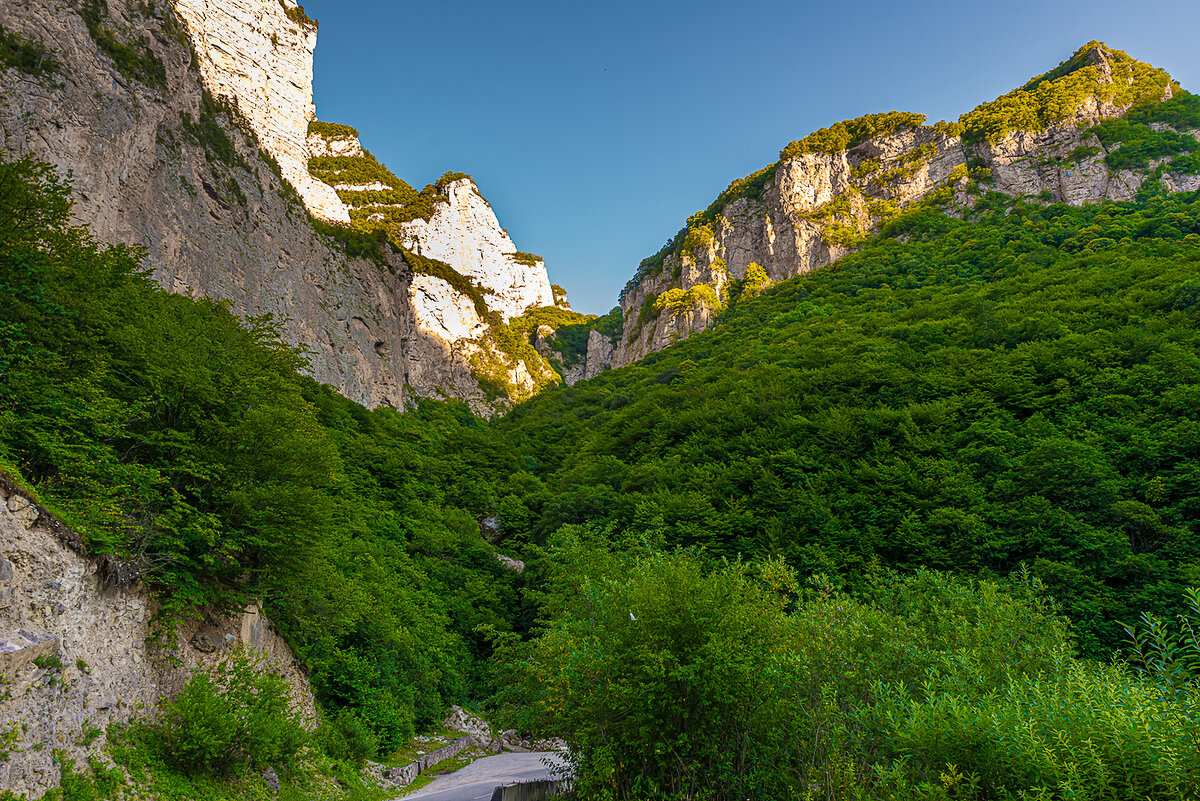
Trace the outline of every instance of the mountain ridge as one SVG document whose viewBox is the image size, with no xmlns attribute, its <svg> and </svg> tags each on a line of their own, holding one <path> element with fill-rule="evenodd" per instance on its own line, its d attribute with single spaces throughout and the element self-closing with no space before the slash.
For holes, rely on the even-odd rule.
<svg viewBox="0 0 1200 801">
<path fill-rule="evenodd" d="M 705 210 L 695 213 L 658 254 L 644 260 L 619 296 L 626 325 L 611 365 L 622 367 L 710 326 L 752 264 L 772 282 L 823 267 L 850 253 L 863 235 L 879 229 L 903 210 L 923 202 L 968 209 L 983 186 L 1014 196 L 1038 197 L 1074 205 L 1095 200 L 1131 198 L 1156 165 L 1112 171 L 1104 162 L 1109 150 L 1089 131 L 1102 121 L 1122 116 L 1137 104 L 1169 100 L 1181 90 L 1167 73 L 1093 40 L 1078 49 L 1071 58 L 1007 94 L 963 114 L 957 122 L 926 125 L 924 115 L 895 111 L 847 120 L 819 130 L 782 148 L 779 161 L 734 182 Z M 1171 189 L 1188 190 L 1200 187 L 1194 175 L 1162 176 Z"/>
</svg>

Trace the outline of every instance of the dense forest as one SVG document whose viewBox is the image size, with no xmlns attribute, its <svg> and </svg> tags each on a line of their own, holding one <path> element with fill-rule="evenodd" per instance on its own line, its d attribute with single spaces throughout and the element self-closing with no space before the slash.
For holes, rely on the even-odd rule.
<svg viewBox="0 0 1200 801">
<path fill-rule="evenodd" d="M 1079 207 L 986 194 L 968 211 L 927 204 L 898 216 L 854 254 L 817 273 L 734 295 L 714 328 L 624 369 L 537 396 L 496 421 L 481 421 L 460 404 L 421 400 L 412 410 L 366 410 L 301 375 L 304 353 L 279 345 L 271 319 L 237 320 L 223 304 L 170 294 L 153 283 L 137 249 L 103 246 L 69 223 L 70 188 L 48 167 L 25 159 L 0 164 L 0 468 L 85 537 L 93 552 L 113 554 L 160 597 L 163 647 L 184 615 L 260 598 L 309 671 L 326 720 L 314 743 L 348 763 L 388 751 L 459 701 L 488 705 L 505 721 L 567 738 L 584 798 L 1193 798 L 1200 785 L 1199 646 L 1200 514 L 1200 198 L 1148 181 L 1135 201 Z M 1152 127 L 1109 129 L 1114 142 L 1147 144 Z M 496 560 L 497 546 L 527 560 L 519 575 Z M 288 735 L 271 738 L 271 760 L 301 746 Z M 484 518 L 500 520 L 492 543 Z"/>
</svg>

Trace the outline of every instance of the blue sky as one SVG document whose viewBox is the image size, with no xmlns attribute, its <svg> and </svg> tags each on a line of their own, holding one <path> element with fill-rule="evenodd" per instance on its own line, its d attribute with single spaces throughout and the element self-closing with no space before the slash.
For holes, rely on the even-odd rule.
<svg viewBox="0 0 1200 801">
<path fill-rule="evenodd" d="M 402 178 L 419 188 L 449 170 L 472 173 L 519 249 L 544 255 L 552 281 L 565 286 L 575 309 L 591 313 L 607 312 L 641 259 L 657 251 L 694 211 L 706 207 L 732 180 L 773 162 L 787 142 L 844 118 L 893 109 L 926 113 L 931 121 L 953 118 L 1056 65 L 1082 43 L 1096 38 L 1167 70 L 1186 88 L 1200 91 L 1200 5 L 1193 0 L 1109 1 L 1010 0 L 1004 3 L 784 2 L 753 0 L 592 3 L 454 0 L 402 3 L 379 0 L 308 0 L 304 8 L 321 22 L 316 56 L 315 99 L 320 119 L 356 126 L 365 146 Z"/>
</svg>

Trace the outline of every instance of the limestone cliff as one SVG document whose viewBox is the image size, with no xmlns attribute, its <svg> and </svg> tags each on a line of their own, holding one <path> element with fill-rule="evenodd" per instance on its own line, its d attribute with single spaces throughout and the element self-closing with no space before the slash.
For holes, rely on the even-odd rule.
<svg viewBox="0 0 1200 801">
<path fill-rule="evenodd" d="M 555 301 L 545 266 L 540 258 L 518 252 L 506 229 L 502 228 L 491 206 L 470 177 L 465 176 L 439 183 L 439 193 L 447 200 L 436 205 L 432 216 L 427 219 L 415 219 L 399 226 L 404 246 L 423 256 L 447 263 L 459 273 L 471 279 L 486 292 L 488 307 L 507 319 L 519 316 L 530 308 L 555 305 Z"/>
<path fill-rule="evenodd" d="M 857 242 L 903 210 L 934 202 L 952 212 L 969 207 L 982 188 L 1011 195 L 1076 205 L 1096 200 L 1131 200 L 1150 170 L 1111 170 L 1104 160 L 1108 152 L 1091 128 L 1100 121 L 1123 115 L 1134 103 L 1167 100 L 1178 88 L 1167 74 L 1092 42 L 1061 66 L 993 104 L 985 104 L 953 124 L 923 125 L 923 116 L 897 113 L 874 115 L 827 128 L 787 147 L 776 164 L 736 182 L 707 210 L 696 215 L 660 254 L 644 262 L 621 296 L 625 327 L 612 364 L 622 367 L 709 326 L 729 296 L 730 280 L 744 281 L 755 264 L 771 283 L 825 266 L 851 251 Z M 1004 114 L 1018 103 L 1051 105 L 1046 100 L 1066 101 L 1067 113 L 1040 118 L 1044 125 L 1008 128 Z M 1200 187 L 1200 177 L 1167 173 L 1160 178 L 1169 190 L 1192 190 Z"/>
<path fill-rule="evenodd" d="M 311 159 L 360 154 L 356 136 L 340 145 L 313 138 L 312 59 L 317 27 L 292 0 L 177 0 L 168 5 L 32 0 L 19 6 L 0 3 L 0 25 L 44 46 L 59 68 L 51 74 L 31 75 L 10 67 L 2 72 L 6 90 L 0 97 L 0 148 L 11 156 L 33 156 L 74 174 L 76 222 L 87 224 L 98 241 L 142 245 L 154 278 L 168 290 L 228 301 L 240 317 L 272 315 L 284 341 L 308 352 L 310 374 L 364 405 L 404 407 L 413 395 L 461 398 L 484 414 L 508 405 L 512 393 L 479 372 L 477 353 L 496 351 L 517 391 L 532 392 L 547 364 L 528 366 L 506 350 L 483 344 L 494 323 L 553 300 L 543 264 L 514 262 L 517 251 L 469 179 L 418 194 L 425 217 L 405 211 L 410 250 L 362 247 L 363 232 L 319 221 L 350 222 L 346 191 L 395 188 L 364 185 L 336 188 L 309 173 Z"/>
<path fill-rule="evenodd" d="M 284 178 L 298 191 L 308 209 L 318 218 L 349 224 L 349 214 L 333 190 L 309 174 L 307 142 L 309 122 L 316 117 L 312 88 L 317 26 L 293 0 L 174 0 L 174 9 L 188 27 L 203 82 L 214 95 L 234 101 L 255 132 L 266 151 L 277 160 Z"/>
<path fill-rule="evenodd" d="M 0 732 L 16 731 L 16 741 L 0 764 L 0 789 L 35 798 L 60 784 L 59 767 L 53 753 L 58 750 L 81 765 L 103 751 L 108 724 L 150 715 L 160 701 L 176 693 L 195 669 L 210 668 L 241 645 L 266 655 L 265 666 L 280 673 L 292 687 L 293 701 L 311 726 L 316 724 L 316 710 L 307 679 L 282 639 L 274 633 L 270 623 L 253 604 L 239 615 L 189 622 L 180 631 L 174 648 L 167 650 L 150 644 L 156 605 L 143 589 L 113 581 L 106 562 L 85 555 L 81 539 L 0 475 L 0 701 Z"/>
<path fill-rule="evenodd" d="M 281 338 L 310 352 L 310 374 L 363 404 L 402 406 L 411 387 L 406 375 L 410 350 L 418 346 L 407 297 L 410 274 L 402 259 L 391 258 L 386 268 L 369 259 L 348 257 L 338 242 L 316 232 L 303 205 L 247 130 L 253 130 L 240 116 L 222 108 L 204 88 L 181 23 L 164 6 L 155 14 L 117 3 L 85 20 L 75 6 L 55 0 L 35 0 L 25 5 L 0 4 L 0 25 L 44 44 L 63 66 L 51 76 L 30 76 L 11 68 L 4 72 L 5 92 L 0 95 L 0 147 L 12 156 L 29 156 L 48 161 L 74 176 L 76 220 L 89 226 L 96 240 L 144 246 L 153 278 L 169 290 L 226 300 L 240 316 L 271 314 L 281 323 Z M 122 61 L 120 52 L 101 43 L 109 37 L 143 54 L 139 62 Z"/>
</svg>

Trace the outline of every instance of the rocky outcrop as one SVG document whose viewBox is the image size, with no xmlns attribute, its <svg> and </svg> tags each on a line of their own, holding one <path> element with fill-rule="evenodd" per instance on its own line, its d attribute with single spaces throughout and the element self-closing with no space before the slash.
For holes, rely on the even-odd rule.
<svg viewBox="0 0 1200 801">
<path fill-rule="evenodd" d="M 318 234 L 292 190 L 230 115 L 205 108 L 200 74 L 190 68 L 192 54 L 173 29 L 169 10 L 141 16 L 137 6 L 109 3 L 111 15 L 100 22 L 132 43 L 145 42 L 163 65 L 165 78 L 161 87 L 130 78 L 94 40 L 73 6 L 53 0 L 37 0 L 26 5 L 0 4 L 0 26 L 46 44 L 63 67 L 55 76 L 35 78 L 11 68 L 4 72 L 5 92 L 0 93 L 0 148 L 15 156 L 31 156 L 74 174 L 75 220 L 88 225 L 96 240 L 142 246 L 153 278 L 168 290 L 226 301 L 240 317 L 273 315 L 283 341 L 309 352 L 309 374 L 362 404 L 404 406 L 410 387 L 406 375 L 410 351 L 434 353 L 437 345 L 420 342 L 408 300 L 409 269 L 395 254 L 384 264 L 348 257 L 337 243 Z"/>
<path fill-rule="evenodd" d="M 565 353 L 561 350 L 562 344 L 556 341 L 557 329 L 547 325 L 541 325 L 536 330 L 533 344 L 537 352 L 556 365 L 565 384 L 570 385 L 595 377 L 613 367 L 613 358 L 618 342 L 595 328 L 588 331 L 586 346 L 582 353 Z"/>
<path fill-rule="evenodd" d="M 399 227 L 402 244 L 417 254 L 443 262 L 485 289 L 487 306 L 507 319 L 519 316 L 530 308 L 554 305 L 554 297 L 544 263 L 541 259 L 518 253 L 517 248 L 472 179 L 463 176 L 439 186 L 438 190 L 447 202 L 437 204 L 429 219 L 419 219 L 404 223 Z M 422 311 L 417 307 L 418 320 L 422 319 Z"/>
<path fill-rule="evenodd" d="M 159 702 L 177 692 L 194 670 L 212 667 L 240 646 L 265 654 L 265 665 L 281 674 L 291 686 L 293 702 L 310 725 L 316 725 L 316 711 L 307 680 L 283 640 L 272 630 L 270 622 L 254 604 L 238 615 L 189 622 L 180 629 L 173 649 L 167 650 L 151 645 L 157 606 L 142 588 L 109 585 L 105 562 L 84 555 L 81 539 L 5 480 L 0 480 L 0 676 L 0 733 L 16 729 L 17 739 L 6 760 L 0 760 L 0 789 L 35 797 L 60 784 L 55 749 L 81 764 L 103 749 L 108 724 L 152 715 Z"/>
<path fill-rule="evenodd" d="M 18 7 L 0 3 L 0 26 L 46 46 L 62 68 L 52 75 L 31 76 L 12 68 L 3 71 L 6 92 L 0 94 L 0 149 L 50 162 L 74 176 L 76 222 L 87 224 L 98 241 L 143 246 L 152 278 L 169 290 L 224 301 L 242 318 L 272 316 L 281 340 L 308 353 L 308 374 L 367 407 L 405 407 L 413 395 L 459 398 L 485 414 L 507 405 L 506 386 L 481 390 L 478 363 L 499 364 L 518 391 L 532 392 L 546 371 L 512 360 L 485 343 L 487 323 L 472 300 L 445 280 L 412 272 L 402 253 L 384 248 L 378 259 L 350 258 L 338 240 L 318 233 L 310 216 L 348 221 L 348 212 L 334 188 L 308 175 L 309 155 L 363 156 L 356 136 L 309 137 L 314 29 L 291 0 L 175 0 L 172 7 L 109 3 L 93 23 L 124 46 L 145 49 L 148 61 L 162 63 L 162 76 L 134 72 L 93 37 L 76 7 L 61 0 L 33 0 Z M 436 215 L 411 233 L 414 250 L 445 256 L 491 293 L 484 296 L 505 317 L 554 300 L 542 263 L 522 264 L 510 256 L 516 249 L 469 178 L 446 186 Z"/>
<path fill-rule="evenodd" d="M 856 241 L 905 208 L 936 200 L 953 213 L 975 202 L 966 191 L 978 178 L 987 188 L 1010 195 L 1076 205 L 1102 200 L 1131 200 L 1150 172 L 1109 170 L 1103 145 L 1088 128 L 1103 120 L 1123 115 L 1131 104 L 1085 97 L 1070 115 L 1040 131 L 1013 131 L 995 141 L 965 142 L 950 125 L 907 127 L 836 152 L 810 152 L 787 156 L 767 169 L 760 194 L 735 198 L 717 211 L 708 231 L 699 231 L 665 256 L 660 269 L 639 272 L 620 297 L 626 326 L 612 360 L 615 367 L 626 366 L 710 326 L 727 294 L 730 279 L 743 279 L 750 264 L 759 264 L 773 282 L 824 267 L 852 251 Z M 1097 66 L 1101 83 L 1113 80 L 1112 53 L 1101 45 L 1075 55 L 1082 66 Z M 1188 192 L 1200 187 L 1200 177 L 1168 174 L 1161 179 L 1168 189 Z M 1170 98 L 1173 90 L 1169 78 L 1155 87 L 1160 99 Z"/>
<path fill-rule="evenodd" d="M 297 190 L 309 210 L 320 219 L 349 224 L 349 214 L 334 190 L 308 174 L 308 125 L 315 117 L 312 86 L 317 27 L 292 0 L 173 0 L 173 7 L 186 24 L 204 83 L 214 95 L 233 101 L 252 126 L 264 148 L 277 160 L 284 178 Z"/>
</svg>

